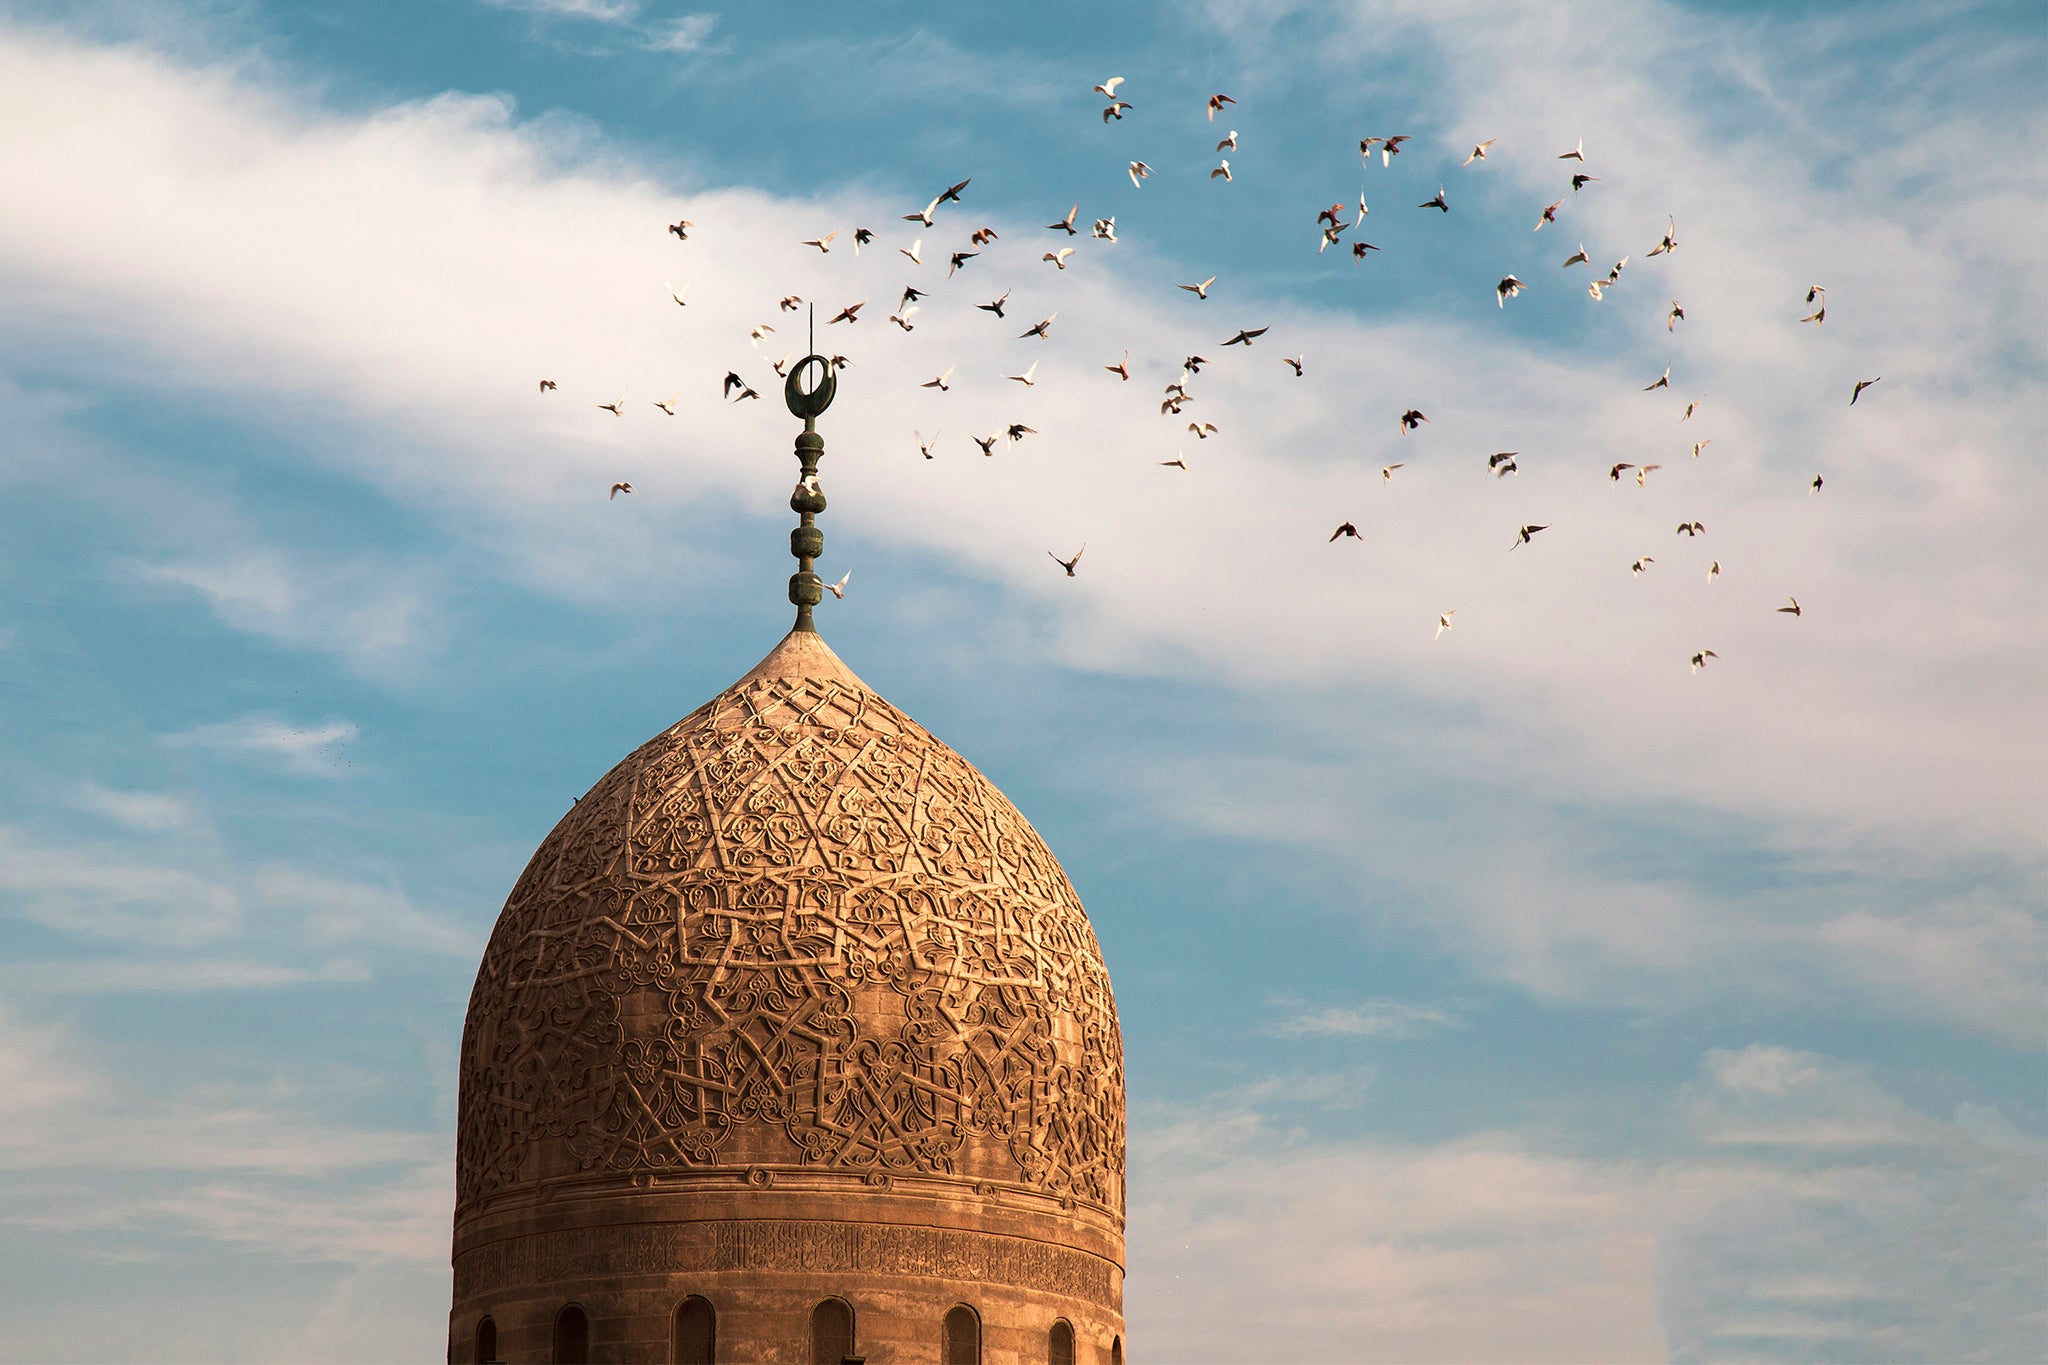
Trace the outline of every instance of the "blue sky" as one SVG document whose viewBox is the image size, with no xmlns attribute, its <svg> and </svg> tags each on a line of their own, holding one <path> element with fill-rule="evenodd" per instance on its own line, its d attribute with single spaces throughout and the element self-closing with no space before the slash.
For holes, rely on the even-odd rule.
<svg viewBox="0 0 2048 1365">
<path fill-rule="evenodd" d="M 485 933 L 527 854 L 609 764 L 747 669 L 783 631 L 790 421 L 768 384 L 795 324 L 780 295 L 869 309 L 818 338 L 854 359 L 825 429 L 827 575 L 854 574 L 820 626 L 849 665 L 995 779 L 1058 851 L 1096 922 L 1119 994 L 1131 1090 L 1130 1339 L 1154 1360 L 2012 1359 L 2038 1349 L 2044 1298 L 2044 825 L 2048 796 L 2044 410 L 2041 19 L 2022 7 L 1306 4 L 1080 7 L 943 15 L 905 6 L 696 10 L 621 0 L 515 4 L 0 6 L 0 484 L 0 1276 L 22 1359 L 429 1358 L 442 1350 L 459 1020 Z M 1314 251 L 1316 210 L 1364 191 L 1372 259 Z M 1190 383 L 1209 441 L 1155 410 L 1191 350 L 1216 358 Z M 1118 219 L 1055 272 L 1050 220 Z M 1584 242 L 1597 269 L 1631 258 L 1603 301 L 1558 262 Z M 898 217 L 970 174 L 965 202 L 918 229 Z M 1017 419 L 1041 432 L 984 460 L 967 438 Z M 985 223 L 999 240 L 948 283 L 942 257 Z M 1116 74 L 1135 109 L 1105 128 L 1090 86 Z M 1358 163 L 1361 135 L 1412 134 L 1392 166 Z M 883 320 L 908 281 L 931 292 L 908 333 Z M 1574 196 L 1557 155 L 1583 137 L 1593 184 Z M 723 404 L 729 366 L 771 401 Z M 1809 284 L 1827 285 L 1827 323 L 1801 326 Z M 1009 288 L 1011 327 L 973 309 Z M 1044 558 L 1088 544 L 1073 581 Z M 1232 128 L 1231 183 L 1206 177 Z"/>
</svg>

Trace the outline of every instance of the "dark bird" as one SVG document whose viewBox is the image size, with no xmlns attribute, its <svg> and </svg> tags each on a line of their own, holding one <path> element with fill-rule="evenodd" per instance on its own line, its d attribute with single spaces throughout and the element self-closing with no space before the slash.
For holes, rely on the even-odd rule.
<svg viewBox="0 0 2048 1365">
<path fill-rule="evenodd" d="M 1704 532 L 1704 524 L 1697 521 L 1679 523 L 1674 534 L 1681 534 L 1690 537 L 1696 537 Z"/>
<path fill-rule="evenodd" d="M 1817 474 L 1812 481 L 1809 487 L 1809 491 L 1810 495 L 1821 490 L 1824 484 L 1824 480 L 1822 476 Z"/>
<path fill-rule="evenodd" d="M 1519 452 L 1515 451 L 1493 453 L 1488 456 L 1488 465 L 1490 469 L 1496 469 L 1505 464 L 1513 463 Z"/>
<path fill-rule="evenodd" d="M 1190 374 L 1199 374 L 1202 366 L 1210 362 L 1207 359 L 1198 355 L 1192 355 L 1184 358 L 1183 367 Z M 1266 329 L 1260 329 L 1261 333 Z"/>
<path fill-rule="evenodd" d="M 1026 434 L 1037 434 L 1036 430 L 1021 423 L 1012 423 L 1007 427 L 1006 432 L 1009 440 L 1014 443 L 1020 441 Z"/>
<path fill-rule="evenodd" d="M 1214 121 L 1215 116 L 1223 105 L 1236 103 L 1234 99 L 1226 94 L 1217 93 L 1208 97 L 1207 106 L 1209 121 Z"/>
<path fill-rule="evenodd" d="M 1019 334 L 1018 340 L 1033 337 L 1044 339 L 1048 336 L 1050 326 L 1057 315 L 1057 311 L 1025 331 L 1025 333 Z"/>
<path fill-rule="evenodd" d="M 1543 210 L 1535 227 L 1532 231 L 1538 231 L 1546 224 L 1555 222 L 1557 210 L 1561 207 L 1564 201 L 1556 201 L 1548 206 Z"/>
<path fill-rule="evenodd" d="M 1517 461 L 1511 457 L 1498 464 L 1495 468 L 1497 478 L 1504 478 L 1512 474 L 1518 473 L 1519 467 Z"/>
<path fill-rule="evenodd" d="M 854 241 L 857 254 L 860 247 L 870 244 L 874 240 L 875 234 L 872 230 L 857 226 L 854 233 Z"/>
<path fill-rule="evenodd" d="M 557 390 L 558 386 L 556 382 L 549 379 L 540 379 L 538 391 L 543 393 Z"/>
<path fill-rule="evenodd" d="M 741 391 L 734 400 L 734 403 L 751 399 L 759 399 L 760 395 L 750 385 L 743 387 Z"/>
<path fill-rule="evenodd" d="M 1529 525 L 1525 524 L 1519 528 L 1516 542 L 1509 547 L 1511 551 L 1521 545 L 1531 543 L 1533 536 L 1537 533 L 1549 528 L 1544 525 Z"/>
<path fill-rule="evenodd" d="M 925 292 L 917 289 L 913 286 L 905 286 L 899 301 L 899 310 L 905 305 L 919 301 L 926 296 Z"/>
<path fill-rule="evenodd" d="M 801 297 L 796 295 L 783 296 L 777 303 L 781 311 L 788 312 L 796 311 L 803 301 Z"/>
<path fill-rule="evenodd" d="M 1868 380 L 1862 380 L 1856 381 L 1852 394 L 1850 405 L 1854 405 L 1861 392 L 1875 384 L 1881 380 L 1881 376 Z"/>
<path fill-rule="evenodd" d="M 1241 344 L 1250 347 L 1256 338 L 1265 334 L 1270 329 L 1264 326 L 1254 329 L 1241 329 L 1231 338 L 1222 343 L 1225 346 Z"/>
<path fill-rule="evenodd" d="M 1069 578 L 1076 577 L 1076 568 L 1085 552 L 1085 543 L 1071 559 L 1063 560 L 1053 552 L 1048 551 L 1049 556 L 1062 567 Z"/>
<path fill-rule="evenodd" d="M 1581 191 L 1586 184 L 1598 181 L 1600 177 L 1594 177 L 1588 174 L 1580 173 L 1572 175 L 1571 185 L 1574 192 Z"/>
<path fill-rule="evenodd" d="M 1135 107 L 1130 102 L 1119 100 L 1114 100 L 1102 110 L 1102 120 L 1105 125 L 1113 118 L 1120 122 L 1124 116 L 1124 112 Z"/>
<path fill-rule="evenodd" d="M 1009 295 L 1010 291 L 1006 291 L 1003 295 L 988 303 L 975 306 L 978 310 L 991 312 L 999 318 L 1004 317 L 1004 306 Z"/>
<path fill-rule="evenodd" d="M 1404 431 L 1412 431 L 1430 420 L 1419 410 L 1410 408 L 1399 417 L 1399 423 Z"/>
<path fill-rule="evenodd" d="M 859 310 L 865 306 L 865 300 L 847 306 L 838 313 L 828 320 L 828 324 L 841 322 L 856 323 Z"/>
<path fill-rule="evenodd" d="M 1443 212 L 1448 213 L 1448 205 L 1445 199 L 1444 189 L 1441 184 L 1438 191 L 1433 198 L 1418 205 L 1419 208 L 1435 208 Z"/>
<path fill-rule="evenodd" d="M 971 435 L 971 439 L 981 449 L 984 456 L 992 457 L 994 444 L 1003 434 L 999 431 L 986 438 Z"/>
<path fill-rule="evenodd" d="M 1667 316 L 1667 332 L 1675 331 L 1675 323 L 1680 320 L 1684 320 L 1686 315 L 1682 306 L 1677 300 L 1673 300 Z"/>
<path fill-rule="evenodd" d="M 1690 656 L 1691 671 L 1695 674 L 1705 668 L 1707 659 L 1715 659 L 1719 656 L 1710 649 L 1703 649 Z"/>
<path fill-rule="evenodd" d="M 1363 540 L 1353 522 L 1347 521 L 1338 526 L 1329 538 L 1328 543 L 1333 543 L 1340 538 L 1347 537 Z"/>
<path fill-rule="evenodd" d="M 961 202 L 961 192 L 972 182 L 970 177 L 950 186 L 942 192 L 937 202 Z"/>
<path fill-rule="evenodd" d="M 633 494 L 635 491 L 631 483 L 622 481 L 611 484 L 608 500 L 614 500 L 619 493 Z"/>
<path fill-rule="evenodd" d="M 979 252 L 971 251 L 956 251 L 951 253 L 949 261 L 948 279 L 968 260 L 978 256 Z"/>
<path fill-rule="evenodd" d="M 1355 260 L 1363 261 L 1370 251 L 1379 250 L 1376 245 L 1362 241 L 1353 242 L 1352 252 Z"/>
<path fill-rule="evenodd" d="M 1810 286 L 1805 296 L 1806 303 L 1812 304 L 1825 295 L 1825 287 L 1816 284 Z"/>
<path fill-rule="evenodd" d="M 722 383 L 722 397 L 730 397 L 734 390 L 746 386 L 744 379 L 736 371 L 728 371 Z"/>
<path fill-rule="evenodd" d="M 676 223 L 668 225 L 666 231 L 674 235 L 680 240 L 687 240 L 689 229 L 695 225 L 691 221 L 679 219 Z"/>
<path fill-rule="evenodd" d="M 1635 465 L 1625 462 L 1619 462 L 1610 467 L 1610 481 L 1618 483 L 1623 471 L 1634 469 Z"/>
<path fill-rule="evenodd" d="M 990 242 L 998 239 L 998 233 L 993 227 L 985 226 L 971 234 L 971 244 L 977 247 L 984 246 Z"/>
</svg>

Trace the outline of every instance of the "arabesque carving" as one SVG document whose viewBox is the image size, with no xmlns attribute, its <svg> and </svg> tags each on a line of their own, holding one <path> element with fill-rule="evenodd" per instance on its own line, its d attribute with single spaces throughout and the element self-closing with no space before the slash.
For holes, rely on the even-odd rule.
<svg viewBox="0 0 2048 1365">
<path fill-rule="evenodd" d="M 837 666 L 818 676 L 762 676 L 759 669 L 630 755 L 578 802 L 534 855 L 502 912 L 476 982 L 464 1035 L 458 1141 L 458 1203 L 563 1175 L 636 1175 L 781 1166 L 871 1174 L 918 1174 L 1025 1187 L 1123 1214 L 1124 1136 L 1122 1044 L 1096 937 L 1062 869 L 1026 821 L 971 765 Z"/>
</svg>

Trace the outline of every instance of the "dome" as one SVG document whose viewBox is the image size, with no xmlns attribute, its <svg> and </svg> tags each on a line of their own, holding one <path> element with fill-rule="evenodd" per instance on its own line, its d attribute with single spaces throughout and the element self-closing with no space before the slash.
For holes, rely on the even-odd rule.
<svg viewBox="0 0 2048 1365">
<path fill-rule="evenodd" d="M 1120 1355 L 1125 1136 L 1121 1044 L 1110 984 L 1093 930 L 1059 863 L 1018 811 L 969 763 L 864 685 L 813 632 L 797 629 L 736 683 L 625 758 L 576 803 L 534 854 L 497 920 L 471 998 L 461 1050 L 452 1359 L 471 1359 L 466 1341 L 531 1342 L 535 1359 L 573 1306 L 593 1359 L 653 1359 L 657 1332 L 686 1292 L 718 1311 L 719 1359 L 788 1359 L 772 1341 L 801 1338 L 814 1299 L 844 1300 L 871 1360 L 932 1358 L 939 1321 L 966 1305 L 993 1361 L 1014 1328 L 1016 1359 L 1040 1358 L 1057 1320 L 1082 1338 L 1081 1360 Z"/>
</svg>

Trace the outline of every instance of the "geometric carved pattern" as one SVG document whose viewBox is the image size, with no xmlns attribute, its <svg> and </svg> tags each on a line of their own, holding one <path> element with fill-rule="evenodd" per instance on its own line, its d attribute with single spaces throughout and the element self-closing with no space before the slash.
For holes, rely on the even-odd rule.
<svg viewBox="0 0 2048 1365">
<path fill-rule="evenodd" d="M 537 851 L 501 912 L 476 982 L 463 1039 L 457 1177 L 459 1205 L 548 1179 L 787 1168 L 864 1173 L 881 1189 L 890 1173 L 1005 1184 L 1094 1205 L 1123 1220 L 1125 1131 L 1121 1042 L 1109 982 L 1092 928 L 1057 861 L 1016 809 L 965 760 L 874 694 L 814 637 L 791 636 L 751 674 L 627 757 L 575 805 Z"/>
</svg>

